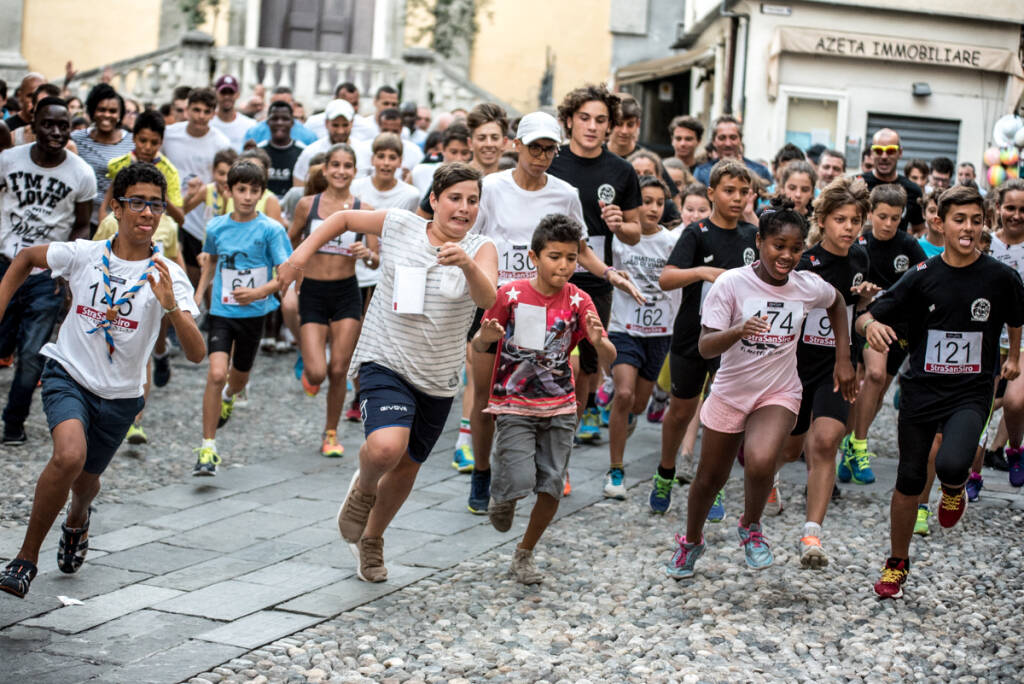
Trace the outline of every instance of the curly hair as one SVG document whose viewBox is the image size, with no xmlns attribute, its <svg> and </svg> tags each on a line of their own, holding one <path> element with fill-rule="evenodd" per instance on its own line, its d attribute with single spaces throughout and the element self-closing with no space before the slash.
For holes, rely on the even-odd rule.
<svg viewBox="0 0 1024 684">
<path fill-rule="evenodd" d="M 609 130 L 621 124 L 621 101 L 619 96 L 609 91 L 604 84 L 588 84 L 568 92 L 557 109 L 558 118 L 563 127 L 567 130 L 571 130 L 571 121 L 576 112 L 587 102 L 596 101 L 602 102 L 607 107 L 609 118 Z"/>
<path fill-rule="evenodd" d="M 855 205 L 862 221 L 866 218 L 870 207 L 868 190 L 866 185 L 862 179 L 841 176 L 836 178 L 824 188 L 812 204 L 814 215 L 812 229 L 808 241 L 812 245 L 820 242 L 823 236 L 823 225 L 826 218 L 835 211 L 846 205 Z"/>
<path fill-rule="evenodd" d="M 580 224 L 573 218 L 563 214 L 548 214 L 541 219 L 532 236 L 530 248 L 534 253 L 539 255 L 543 248 L 552 242 L 579 244 L 582 239 L 583 232 Z"/>
<path fill-rule="evenodd" d="M 807 239 L 809 228 L 806 218 L 796 209 L 793 201 L 785 197 L 773 197 L 769 208 L 765 209 L 759 219 L 758 232 L 762 240 L 782 232 L 785 227 L 790 225 L 795 226 L 800 230 L 802 238 Z"/>
<path fill-rule="evenodd" d="M 162 172 L 153 164 L 146 162 L 135 162 L 119 171 L 112 182 L 112 198 L 116 201 L 125 195 L 130 186 L 144 183 L 154 185 L 160 188 L 162 199 L 166 199 L 167 182 Z"/>
</svg>

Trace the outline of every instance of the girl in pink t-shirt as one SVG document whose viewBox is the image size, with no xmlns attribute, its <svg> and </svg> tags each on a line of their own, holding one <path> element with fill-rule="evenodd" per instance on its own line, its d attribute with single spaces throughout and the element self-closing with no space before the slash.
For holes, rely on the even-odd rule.
<svg viewBox="0 0 1024 684">
<path fill-rule="evenodd" d="M 786 199 L 776 199 L 760 218 L 757 242 L 761 259 L 750 266 L 725 272 L 713 285 L 704 302 L 699 350 L 705 359 L 721 355 L 721 365 L 700 415 L 704 428 L 700 463 L 688 497 L 686 536 L 675 536 L 679 546 L 665 572 L 675 579 L 691 579 L 695 562 L 705 550 L 702 529 L 716 494 L 726 483 L 740 446 L 744 443 L 744 470 L 747 505 L 737 530 L 749 566 L 757 570 L 770 566 L 774 558 L 759 524 L 774 479 L 776 458 L 794 425 L 801 400 L 801 383 L 797 372 L 796 349 L 801 327 L 808 310 L 826 308 L 837 337 L 836 385 L 851 402 L 855 394 L 855 375 L 849 357 L 849 328 L 843 299 L 834 288 L 812 272 L 794 272 L 804 250 L 808 227 L 805 219 Z"/>
</svg>

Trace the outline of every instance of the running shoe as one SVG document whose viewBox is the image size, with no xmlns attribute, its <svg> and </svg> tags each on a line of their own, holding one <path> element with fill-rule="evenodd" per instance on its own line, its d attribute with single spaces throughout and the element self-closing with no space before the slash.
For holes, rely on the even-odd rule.
<svg viewBox="0 0 1024 684">
<path fill-rule="evenodd" d="M 609 427 L 610 415 L 610 409 L 607 407 L 599 407 L 598 412 L 600 420 L 600 426 L 605 428 Z"/>
<path fill-rule="evenodd" d="M 366 582 L 377 583 L 387 581 L 387 570 L 383 560 L 383 539 L 379 537 L 364 537 L 356 544 L 351 545 L 355 548 L 358 562 L 357 575 L 360 579 Z"/>
<path fill-rule="evenodd" d="M 725 517 L 724 500 L 724 489 L 718 492 L 715 498 L 712 506 L 707 516 L 707 522 L 719 522 L 723 521 Z"/>
<path fill-rule="evenodd" d="M 291 343 L 285 340 L 276 340 L 274 346 L 274 351 L 281 354 L 291 351 L 292 347 Z"/>
<path fill-rule="evenodd" d="M 357 404 L 352 404 L 345 412 L 345 421 L 352 422 L 356 423 L 361 422 L 361 412 Z"/>
<path fill-rule="evenodd" d="M 819 569 L 827 566 L 829 562 L 828 556 L 823 549 L 819 536 L 808 535 L 801 538 L 800 542 L 801 548 L 801 554 L 800 559 L 801 567 L 806 568 Z"/>
<path fill-rule="evenodd" d="M 2 438 L 2 444 L 7 445 L 18 445 L 27 442 L 27 436 L 22 423 L 5 422 Z"/>
<path fill-rule="evenodd" d="M 6 357 L 0 358 L 0 368 L 5 368 L 13 366 L 14 359 L 13 354 Z"/>
<path fill-rule="evenodd" d="M 565 480 L 563 490 L 563 498 L 570 496 L 572 492 L 572 488 L 571 484 L 568 470 L 566 470 L 565 476 Z"/>
<path fill-rule="evenodd" d="M 231 417 L 234 407 L 235 397 L 233 396 L 226 400 L 222 397 L 220 415 L 218 421 L 218 428 L 219 428 L 226 424 Z"/>
<path fill-rule="evenodd" d="M 80 528 L 68 528 L 66 519 L 61 525 L 61 536 L 58 543 L 57 562 L 58 567 L 63 573 L 70 574 L 77 572 L 84 562 L 89 546 L 89 530 L 92 508 L 90 507 L 86 521 Z"/>
<path fill-rule="evenodd" d="M 890 598 L 894 599 L 903 597 L 903 587 L 909 574 L 909 560 L 890 557 L 883 568 L 880 579 L 874 586 L 875 593 L 881 598 Z"/>
<path fill-rule="evenodd" d="M 153 376 L 152 374 L 153 384 L 157 387 L 163 387 L 167 385 L 171 377 L 170 358 L 169 354 L 166 354 L 162 357 L 153 356 Z"/>
<path fill-rule="evenodd" d="M 958 493 L 951 495 L 946 492 L 945 488 L 942 488 L 940 504 L 937 516 L 940 524 L 944 528 L 950 528 L 956 525 L 966 510 L 968 502 L 967 495 L 963 488 Z"/>
<path fill-rule="evenodd" d="M 781 515 L 784 509 L 784 505 L 780 493 L 780 483 L 778 474 L 776 474 L 767 502 L 766 511 L 770 514 L 776 516 Z"/>
<path fill-rule="evenodd" d="M 1012 487 L 1018 487 L 1024 486 L 1024 461 L 1022 461 L 1022 454 L 1024 454 L 1024 449 L 1020 448 L 1011 448 L 1007 447 L 1005 451 L 1009 469 L 1009 481 Z"/>
<path fill-rule="evenodd" d="M 984 456 L 984 466 L 997 470 L 1005 472 L 1009 470 L 1009 464 L 1003 448 L 1003 446 L 995 450 L 986 450 Z"/>
<path fill-rule="evenodd" d="M 303 372 L 300 378 L 300 381 L 304 392 L 307 396 L 312 397 L 316 396 L 320 390 L 320 384 L 311 384 Z"/>
<path fill-rule="evenodd" d="M 679 545 L 665 569 L 665 574 L 677 580 L 691 579 L 694 575 L 694 565 L 705 550 L 705 545 L 703 541 L 696 543 L 690 543 L 686 541 L 685 537 L 677 534 L 674 539 Z"/>
<path fill-rule="evenodd" d="M 983 488 L 983 478 L 981 474 L 972 472 L 965 486 L 969 502 L 973 503 L 978 501 L 980 497 L 980 492 Z"/>
<path fill-rule="evenodd" d="M 193 477 L 202 476 L 216 476 L 217 465 L 221 463 L 221 459 L 215 447 L 199 447 L 192 450 L 198 454 L 197 459 L 192 472 Z"/>
<path fill-rule="evenodd" d="M 376 495 L 372 494 L 367 494 L 359 490 L 356 485 L 359 475 L 358 468 L 351 478 L 345 499 L 338 511 L 337 520 L 339 531 L 344 541 L 351 545 L 357 544 L 362 537 L 370 513 L 375 503 Z M 358 552 L 355 553 L 358 559 Z"/>
<path fill-rule="evenodd" d="M 651 399 L 647 408 L 647 420 L 651 423 L 662 423 L 668 406 L 668 395 L 659 396 L 659 392 L 655 391 L 652 395 Z"/>
<path fill-rule="evenodd" d="M 133 423 L 129 428 L 126 434 L 125 439 L 129 444 L 136 445 L 148 444 L 148 438 L 141 426 Z"/>
<path fill-rule="evenodd" d="M 851 479 L 855 484 L 864 485 L 870 484 L 875 482 L 876 478 L 870 466 L 870 459 L 872 454 L 866 451 L 861 451 L 853 450 L 846 463 L 851 473 Z"/>
<path fill-rule="evenodd" d="M 303 376 L 304 366 L 303 358 L 300 351 L 297 353 L 296 360 L 293 367 L 293 371 L 296 379 L 297 380 L 301 381 Z"/>
<path fill-rule="evenodd" d="M 741 521 L 737 527 L 737 532 L 740 539 L 740 546 L 744 548 L 746 563 L 752 569 L 763 569 L 772 565 L 774 558 L 769 544 L 764 538 L 760 524 L 754 522 L 748 527 L 744 527 Z"/>
<path fill-rule="evenodd" d="M 516 506 L 516 501 L 512 500 L 504 502 L 495 502 L 492 498 L 488 505 L 488 514 L 489 520 L 496 531 L 503 532 L 507 532 L 511 527 L 514 519 Z"/>
<path fill-rule="evenodd" d="M 920 536 L 928 536 L 930 533 L 929 521 L 931 516 L 931 511 L 927 505 L 919 505 L 913 533 Z"/>
<path fill-rule="evenodd" d="M 263 338 L 260 343 L 260 349 L 265 352 L 271 352 L 275 351 L 276 345 L 276 339 L 268 337 L 269 338 Z"/>
<path fill-rule="evenodd" d="M 465 444 L 456 447 L 454 451 L 453 460 L 451 464 L 454 469 L 460 473 L 468 473 L 473 471 L 474 463 L 473 451 L 471 445 Z"/>
<path fill-rule="evenodd" d="M 624 469 L 617 467 L 613 467 L 607 471 L 604 482 L 603 493 L 604 497 L 619 500 L 624 500 L 628 497 L 624 483 Z"/>
<path fill-rule="evenodd" d="M 509 575 L 517 582 L 521 584 L 528 585 L 538 584 L 543 581 L 544 575 L 536 567 L 533 556 L 533 551 L 529 549 L 525 549 L 515 548 L 513 558 L 509 571 Z"/>
<path fill-rule="evenodd" d="M 651 512 L 657 514 L 663 514 L 667 512 L 671 505 L 671 493 L 672 487 L 675 481 L 673 478 L 663 478 L 656 472 L 653 478 L 653 487 L 649 499 L 649 504 Z"/>
<path fill-rule="evenodd" d="M 470 493 L 468 499 L 467 507 L 470 512 L 476 515 L 487 515 L 490 495 L 490 470 L 480 471 L 474 469 L 471 474 Z"/>
<path fill-rule="evenodd" d="M 21 598 L 25 597 L 29 590 L 30 585 L 37 573 L 36 565 L 29 561 L 21 559 L 13 559 L 0 574 L 0 590 Z"/>
<path fill-rule="evenodd" d="M 848 461 L 852 456 L 853 451 L 850 442 L 851 435 L 848 434 L 843 438 L 840 449 L 840 457 L 837 466 L 837 477 L 840 482 L 847 483 L 851 481 L 852 477 L 852 473 L 851 469 L 848 465 Z"/>
<path fill-rule="evenodd" d="M 235 401 L 234 408 L 245 408 L 249 406 L 249 400 L 247 392 L 247 384 L 235 397 Z"/>
<path fill-rule="evenodd" d="M 585 444 L 589 444 L 598 442 L 601 436 L 600 429 L 601 420 L 598 409 L 594 408 L 587 408 L 582 415 L 578 432 L 578 436 L 581 442 Z"/>
<path fill-rule="evenodd" d="M 599 408 L 605 408 L 610 405 L 614 397 L 614 381 L 610 378 L 606 378 L 595 394 L 595 402 Z"/>
<path fill-rule="evenodd" d="M 321 449 L 321 454 L 326 457 L 341 457 L 344 453 L 344 447 L 338 442 L 336 430 L 325 430 L 323 434 L 323 441 Z"/>
</svg>

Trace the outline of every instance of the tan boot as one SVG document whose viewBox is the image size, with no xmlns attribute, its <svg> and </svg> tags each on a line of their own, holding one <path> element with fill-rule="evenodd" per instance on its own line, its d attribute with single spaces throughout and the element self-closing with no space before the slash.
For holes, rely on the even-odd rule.
<svg viewBox="0 0 1024 684">
<path fill-rule="evenodd" d="M 542 583 L 544 575 L 538 571 L 534 563 L 532 550 L 516 548 L 510 568 L 509 573 L 518 583 L 529 585 Z"/>
<path fill-rule="evenodd" d="M 364 581 L 377 583 L 386 581 L 388 572 L 383 560 L 383 539 L 379 537 L 365 537 L 358 542 L 359 557 L 359 567 L 357 573 L 360 579 Z"/>
<path fill-rule="evenodd" d="M 343 539 L 350 544 L 357 544 L 362 536 L 370 512 L 375 502 L 375 495 L 362 493 L 357 487 L 358 471 L 352 477 L 346 498 L 338 513 L 337 520 L 340 533 Z"/>
</svg>

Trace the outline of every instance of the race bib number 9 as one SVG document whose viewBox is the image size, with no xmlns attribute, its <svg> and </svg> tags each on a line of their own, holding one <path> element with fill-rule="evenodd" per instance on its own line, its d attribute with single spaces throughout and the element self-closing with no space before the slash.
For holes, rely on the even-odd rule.
<svg viewBox="0 0 1024 684">
<path fill-rule="evenodd" d="M 802 342 L 811 345 L 835 348 L 835 335 L 826 309 L 812 309 L 807 315 L 803 330 Z M 851 320 L 853 313 L 853 306 L 847 306 L 847 322 Z"/>
<path fill-rule="evenodd" d="M 778 345 L 784 344 L 794 340 L 803 321 L 803 305 L 797 302 L 769 300 L 761 298 L 752 298 L 744 301 L 743 306 L 743 319 L 746 320 L 754 316 L 765 318 L 767 323 L 771 326 L 770 330 L 764 333 L 746 337 L 750 342 L 763 344 Z"/>
<path fill-rule="evenodd" d="M 945 375 L 976 374 L 981 372 L 982 332 L 955 332 L 935 330 L 928 330 L 927 345 L 925 352 L 924 367 L 925 372 Z"/>
<path fill-rule="evenodd" d="M 253 269 L 236 270 L 224 268 L 221 272 L 221 304 L 236 306 L 240 305 L 233 295 L 233 291 L 238 288 L 257 288 L 266 285 L 268 281 L 266 268 L 261 267 Z M 264 300 L 264 297 L 251 303 Z"/>
</svg>

